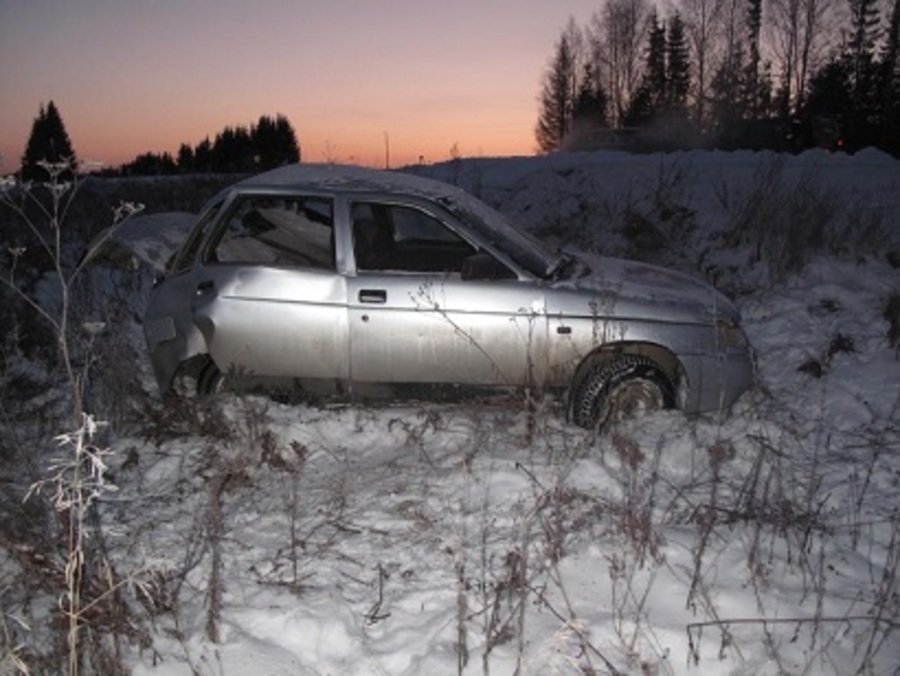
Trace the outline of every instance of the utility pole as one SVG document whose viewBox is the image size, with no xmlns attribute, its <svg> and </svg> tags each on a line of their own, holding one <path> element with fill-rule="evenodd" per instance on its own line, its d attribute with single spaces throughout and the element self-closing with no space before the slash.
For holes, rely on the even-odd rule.
<svg viewBox="0 0 900 676">
<path fill-rule="evenodd" d="M 386 130 L 384 133 L 385 153 L 385 169 L 390 169 L 390 147 L 389 134 Z"/>
</svg>

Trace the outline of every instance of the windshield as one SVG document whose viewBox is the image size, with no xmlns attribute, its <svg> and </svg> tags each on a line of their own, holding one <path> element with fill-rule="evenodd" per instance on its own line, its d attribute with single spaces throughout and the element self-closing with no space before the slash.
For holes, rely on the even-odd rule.
<svg viewBox="0 0 900 676">
<path fill-rule="evenodd" d="M 475 199 L 465 199 L 465 196 L 455 196 L 453 200 L 441 199 L 443 204 L 487 241 L 508 255 L 517 264 L 536 277 L 543 279 L 552 276 L 559 267 L 560 256 L 548 250 L 544 244 L 531 235 L 517 228 L 501 214 Z"/>
</svg>

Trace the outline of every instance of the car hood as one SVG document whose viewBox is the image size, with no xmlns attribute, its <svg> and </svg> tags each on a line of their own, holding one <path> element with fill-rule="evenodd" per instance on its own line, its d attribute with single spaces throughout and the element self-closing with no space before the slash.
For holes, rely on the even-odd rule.
<svg viewBox="0 0 900 676">
<path fill-rule="evenodd" d="M 666 268 L 629 260 L 584 254 L 578 254 L 574 276 L 553 283 L 553 288 L 560 291 L 570 290 L 582 299 L 589 292 L 590 313 L 619 317 L 641 317 L 653 320 L 698 323 L 712 323 L 723 319 L 735 324 L 740 322 L 740 313 L 732 302 L 710 285 L 692 276 Z M 573 311 L 574 307 L 558 309 Z"/>
<path fill-rule="evenodd" d="M 141 264 L 147 265 L 159 272 L 163 272 L 167 261 L 181 246 L 197 219 L 195 214 L 183 212 L 162 212 L 162 213 L 134 216 L 123 222 L 109 227 L 96 236 L 89 246 L 82 263 L 110 262 L 116 265 L 131 265 L 136 261 Z"/>
</svg>

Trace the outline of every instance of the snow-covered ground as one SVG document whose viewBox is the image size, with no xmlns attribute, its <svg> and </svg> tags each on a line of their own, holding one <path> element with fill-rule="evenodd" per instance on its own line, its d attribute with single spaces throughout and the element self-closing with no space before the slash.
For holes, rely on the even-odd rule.
<svg viewBox="0 0 900 676">
<path fill-rule="evenodd" d="M 736 297 L 758 358 L 760 384 L 726 414 L 699 419 L 666 410 L 596 435 L 566 423 L 559 402 L 548 398 L 531 411 L 515 400 L 444 404 L 409 402 L 376 406 L 284 404 L 262 397 L 228 395 L 159 412 L 115 435 L 109 467 L 118 491 L 102 497 L 101 515 L 109 556 L 143 606 L 150 645 L 128 647 L 123 658 L 135 674 L 406 674 L 893 674 L 900 662 L 900 354 L 889 342 L 888 299 L 900 291 L 900 271 L 886 257 L 900 247 L 900 162 L 871 150 L 852 157 L 815 152 L 793 157 L 745 153 L 685 153 L 673 155 L 565 154 L 541 158 L 464 160 L 415 170 L 462 186 L 557 244 L 609 254 L 629 254 L 704 274 Z M 35 609 L 5 607 L 7 616 L 35 621 Z"/>
</svg>

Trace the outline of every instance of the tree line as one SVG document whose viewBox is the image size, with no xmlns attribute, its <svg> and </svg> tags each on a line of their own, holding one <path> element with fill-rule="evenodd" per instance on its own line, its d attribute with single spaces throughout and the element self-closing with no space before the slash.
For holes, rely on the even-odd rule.
<svg viewBox="0 0 900 676">
<path fill-rule="evenodd" d="M 123 175 L 159 175 L 185 173 L 250 173 L 265 170 L 300 161 L 300 149 L 294 129 L 286 117 L 278 114 L 275 118 L 261 115 L 258 122 L 249 126 L 226 127 L 211 140 L 207 137 L 193 147 L 186 143 L 181 144 L 175 157 L 166 152 L 158 154 L 150 152 L 139 155 L 131 162 L 122 166 L 117 172 Z"/>
<path fill-rule="evenodd" d="M 116 168 L 107 168 L 99 172 L 104 175 L 159 175 L 189 173 L 253 173 L 300 161 L 300 148 L 295 131 L 287 118 L 281 114 L 273 117 L 262 115 L 256 123 L 248 126 L 226 127 L 211 140 L 207 137 L 194 146 L 182 142 L 175 157 L 167 152 L 158 153 L 148 152 L 139 155 L 132 161 Z M 44 180 L 48 177 L 40 163 L 67 161 L 75 167 L 77 158 L 61 116 L 54 102 L 50 101 L 46 107 L 42 104 L 33 124 L 21 162 L 20 176 L 25 180 Z"/>
<path fill-rule="evenodd" d="M 746 148 L 794 151 L 816 146 L 854 150 L 873 145 L 900 157 L 900 0 L 771 0 L 764 5 L 762 0 L 682 0 L 664 19 L 650 0 L 607 0 L 584 27 L 571 19 L 561 33 L 542 78 L 535 136 L 540 151 L 620 146 L 631 149 L 664 150 L 693 147 Z"/>
</svg>

